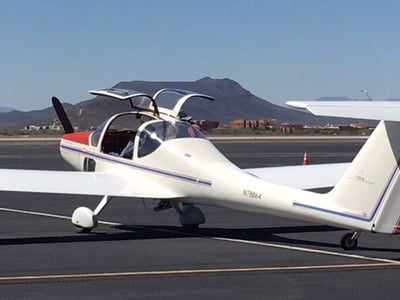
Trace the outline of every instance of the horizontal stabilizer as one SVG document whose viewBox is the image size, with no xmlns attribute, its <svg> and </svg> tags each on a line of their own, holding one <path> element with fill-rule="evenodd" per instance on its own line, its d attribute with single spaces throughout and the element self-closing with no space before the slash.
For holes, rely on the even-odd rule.
<svg viewBox="0 0 400 300">
<path fill-rule="evenodd" d="M 392 101 L 288 101 L 286 103 L 289 107 L 306 110 L 317 116 L 328 116 L 363 119 L 394 121 L 400 121 L 400 102 Z"/>
</svg>

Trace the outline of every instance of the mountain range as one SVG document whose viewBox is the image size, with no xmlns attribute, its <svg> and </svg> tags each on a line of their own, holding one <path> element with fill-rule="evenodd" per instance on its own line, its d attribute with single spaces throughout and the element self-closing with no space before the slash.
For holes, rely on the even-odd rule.
<svg viewBox="0 0 400 300">
<path fill-rule="evenodd" d="M 177 82 L 126 81 L 116 84 L 114 88 L 131 89 L 152 95 L 161 88 L 175 88 L 188 90 L 205 94 L 215 97 L 216 101 L 188 101 L 183 108 L 186 114 L 198 120 L 203 119 L 218 121 L 222 124 L 226 124 L 235 119 L 245 119 L 249 120 L 262 119 L 275 119 L 280 123 L 304 124 L 349 123 L 346 119 L 319 117 L 312 116 L 311 114 L 294 110 L 273 104 L 256 96 L 233 80 L 227 78 L 223 79 L 213 79 L 208 76 L 195 81 Z M 116 113 L 129 110 L 129 104 L 124 102 L 103 97 L 95 97 L 91 99 L 83 101 L 74 105 L 67 104 L 65 108 L 73 124 L 77 124 L 80 129 L 86 129 L 92 126 L 97 126 L 105 119 Z M 21 126 L 33 124 L 51 124 L 56 117 L 53 109 L 50 107 L 46 109 L 28 112 L 13 111 L 0 114 L 0 127 Z"/>
<path fill-rule="evenodd" d="M 5 113 L 13 111 L 15 109 L 8 107 L 0 107 L 0 113 Z"/>
</svg>

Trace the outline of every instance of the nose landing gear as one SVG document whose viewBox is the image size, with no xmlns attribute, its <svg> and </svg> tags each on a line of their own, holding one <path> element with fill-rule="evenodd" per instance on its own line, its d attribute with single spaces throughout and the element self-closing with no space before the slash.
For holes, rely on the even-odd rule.
<svg viewBox="0 0 400 300">
<path fill-rule="evenodd" d="M 74 211 L 72 215 L 71 222 L 75 225 L 77 233 L 90 233 L 93 228 L 97 227 L 98 222 L 97 217 L 104 208 L 108 203 L 111 197 L 105 195 L 102 199 L 94 211 L 86 207 L 79 207 Z"/>
</svg>

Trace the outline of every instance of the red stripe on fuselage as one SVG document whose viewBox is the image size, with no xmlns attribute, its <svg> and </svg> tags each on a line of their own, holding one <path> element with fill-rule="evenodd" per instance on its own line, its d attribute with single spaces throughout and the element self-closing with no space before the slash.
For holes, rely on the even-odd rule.
<svg viewBox="0 0 400 300">
<path fill-rule="evenodd" d="M 89 137 L 91 133 L 92 132 L 81 132 L 77 133 L 63 134 L 63 139 L 86 145 L 89 145 Z"/>
</svg>

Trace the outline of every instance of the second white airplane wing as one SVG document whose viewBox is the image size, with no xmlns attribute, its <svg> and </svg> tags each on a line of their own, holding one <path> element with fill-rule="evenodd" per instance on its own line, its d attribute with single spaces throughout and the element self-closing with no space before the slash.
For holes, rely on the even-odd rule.
<svg viewBox="0 0 400 300">
<path fill-rule="evenodd" d="M 109 174 L 94 172 L 62 171 L 22 170 L 12 169 L 0 169 L 0 191 L 32 192 L 43 193 L 77 194 L 86 195 L 102 195 L 126 197 L 166 199 L 176 198 L 181 196 L 158 184 L 147 180 L 143 177 L 129 178 L 129 180 Z"/>
<path fill-rule="evenodd" d="M 249 173 L 271 183 L 302 189 L 312 189 L 330 187 L 335 186 L 338 181 L 350 164 L 351 163 L 334 163 L 332 164 L 323 164 L 302 166 L 304 165 L 296 166 L 270 167 L 262 168 L 244 169 Z"/>
<path fill-rule="evenodd" d="M 315 115 L 322 116 L 330 116 L 363 119 L 379 120 L 396 121 L 400 121 L 400 102 L 396 101 L 288 101 L 286 103 L 289 107 L 308 110 Z"/>
</svg>

